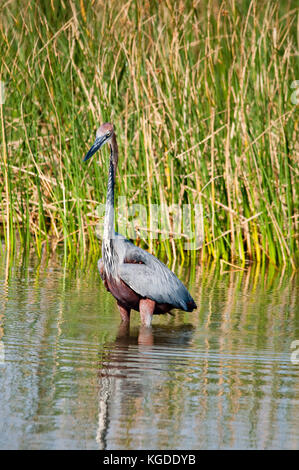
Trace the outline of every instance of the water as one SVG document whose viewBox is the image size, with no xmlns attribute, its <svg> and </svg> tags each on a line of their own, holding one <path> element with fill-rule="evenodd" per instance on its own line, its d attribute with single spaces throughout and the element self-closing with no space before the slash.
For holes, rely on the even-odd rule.
<svg viewBox="0 0 299 470">
<path fill-rule="evenodd" d="M 19 259 L 8 266 L 2 258 L 0 271 L 0 448 L 19 449 L 246 449 L 299 449 L 299 364 L 291 363 L 292 341 L 299 340 L 298 277 L 282 271 L 269 270 L 262 273 L 255 269 L 243 271 L 220 272 L 214 267 L 204 269 L 199 267 L 179 273 L 189 287 L 199 307 L 194 313 L 177 313 L 173 316 L 155 316 L 152 330 L 140 327 L 138 313 L 134 314 L 130 329 L 120 325 L 120 319 L 114 300 L 101 285 L 95 262 L 83 271 L 72 267 L 64 268 L 60 259 L 54 258 L 40 264 L 34 259 L 26 262 Z"/>
</svg>

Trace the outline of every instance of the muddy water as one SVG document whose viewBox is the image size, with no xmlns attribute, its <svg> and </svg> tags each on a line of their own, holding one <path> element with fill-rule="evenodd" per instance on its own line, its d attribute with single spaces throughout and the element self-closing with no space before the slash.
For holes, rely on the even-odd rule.
<svg viewBox="0 0 299 470">
<path fill-rule="evenodd" d="M 221 272 L 217 267 L 175 269 L 188 286 L 199 308 L 192 313 L 176 313 L 172 316 L 155 316 L 152 329 L 141 328 L 137 312 L 133 317 L 130 328 L 121 326 L 115 302 L 102 286 L 94 263 L 84 270 L 66 266 L 58 259 L 51 259 L 40 264 L 35 260 L 18 259 L 9 264 L 2 258 L 0 272 L 0 448 L 19 449 L 174 449 L 255 448 L 299 449 L 299 363 L 299 345 L 291 343 L 299 338 L 298 278 L 287 271 L 248 269 L 244 271 Z"/>
</svg>

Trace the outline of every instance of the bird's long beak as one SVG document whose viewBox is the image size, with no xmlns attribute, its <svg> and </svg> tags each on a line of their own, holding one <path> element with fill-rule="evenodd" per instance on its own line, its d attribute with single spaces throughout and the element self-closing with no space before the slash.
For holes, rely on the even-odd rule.
<svg viewBox="0 0 299 470">
<path fill-rule="evenodd" d="M 85 156 L 83 160 L 84 161 L 86 161 L 92 157 L 103 145 L 106 141 L 106 136 L 102 136 L 102 137 L 96 139 L 94 143 Z"/>
</svg>

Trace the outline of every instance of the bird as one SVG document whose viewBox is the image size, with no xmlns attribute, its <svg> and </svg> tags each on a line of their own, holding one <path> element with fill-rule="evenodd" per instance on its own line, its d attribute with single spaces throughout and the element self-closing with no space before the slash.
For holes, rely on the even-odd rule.
<svg viewBox="0 0 299 470">
<path fill-rule="evenodd" d="M 142 325 L 151 327 L 153 314 L 164 314 L 174 309 L 191 312 L 198 307 L 185 286 L 167 266 L 152 254 L 135 245 L 122 235 L 115 232 L 114 219 L 114 192 L 116 173 L 118 162 L 118 148 L 115 130 L 113 124 L 106 122 L 97 129 L 95 141 L 83 159 L 86 163 L 104 144 L 109 144 L 110 152 L 108 182 L 102 242 L 102 257 L 98 262 L 98 269 L 105 287 L 116 299 L 122 322 L 129 323 L 131 310 L 139 311 Z"/>
</svg>

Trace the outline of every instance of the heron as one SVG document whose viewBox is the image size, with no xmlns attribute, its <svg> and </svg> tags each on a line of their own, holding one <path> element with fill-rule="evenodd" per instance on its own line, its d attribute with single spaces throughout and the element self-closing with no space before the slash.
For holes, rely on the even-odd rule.
<svg viewBox="0 0 299 470">
<path fill-rule="evenodd" d="M 107 192 L 102 243 L 102 257 L 98 262 L 98 270 L 106 288 L 116 299 L 122 322 L 129 323 L 131 310 L 139 311 L 142 325 L 150 328 L 154 314 L 165 314 L 175 308 L 185 311 L 191 312 L 197 307 L 186 287 L 168 267 L 153 255 L 134 244 L 123 236 L 115 232 L 114 217 L 114 192 L 116 173 L 118 162 L 118 148 L 115 130 L 111 123 L 104 123 L 97 129 L 95 142 L 82 160 L 87 161 L 105 144 L 109 144 L 110 150 L 110 155 Z"/>
</svg>

